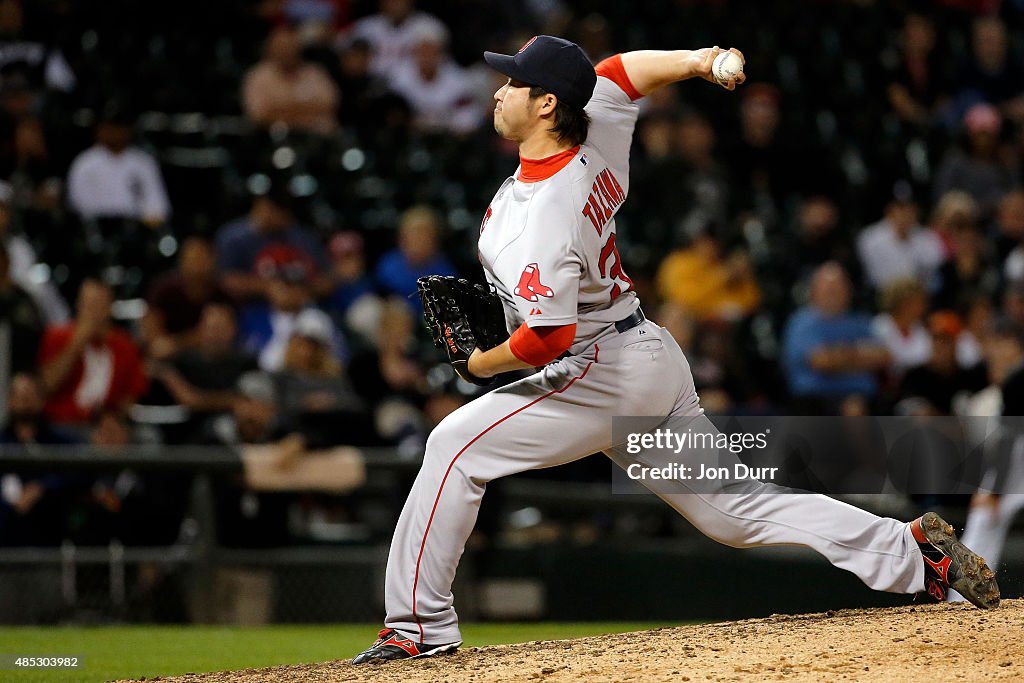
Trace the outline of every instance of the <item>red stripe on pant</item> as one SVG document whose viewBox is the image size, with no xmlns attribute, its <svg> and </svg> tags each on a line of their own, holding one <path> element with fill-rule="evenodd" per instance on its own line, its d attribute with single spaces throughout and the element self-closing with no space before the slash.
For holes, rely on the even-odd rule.
<svg viewBox="0 0 1024 683">
<path fill-rule="evenodd" d="M 444 487 L 448 477 L 456 461 L 478 440 L 494 428 L 510 418 L 555 394 L 559 394 L 567 390 L 578 380 L 582 380 L 592 365 L 598 361 L 599 347 L 595 345 L 595 359 L 589 363 L 578 377 L 574 377 L 561 389 L 553 390 L 503 417 L 489 426 L 477 435 L 458 452 L 449 465 L 440 485 L 428 522 L 424 531 L 417 560 L 412 591 L 412 610 L 420 635 L 419 643 L 424 644 L 424 635 L 423 628 L 416 611 L 416 596 L 420 567 L 427 537 Z"/>
</svg>

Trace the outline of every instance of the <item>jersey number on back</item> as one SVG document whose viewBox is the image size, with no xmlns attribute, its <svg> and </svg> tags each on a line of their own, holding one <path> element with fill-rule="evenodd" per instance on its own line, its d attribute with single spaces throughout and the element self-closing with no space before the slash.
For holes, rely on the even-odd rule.
<svg viewBox="0 0 1024 683">
<path fill-rule="evenodd" d="M 632 280 L 623 272 L 621 257 L 616 245 L 616 234 L 612 233 L 601 250 L 599 258 L 599 268 L 601 277 L 613 280 L 610 298 L 613 302 L 623 291 L 630 292 L 634 286 Z M 615 280 L 621 280 L 626 286 L 624 291 Z M 613 257 L 612 264 L 608 263 L 610 257 Z"/>
</svg>

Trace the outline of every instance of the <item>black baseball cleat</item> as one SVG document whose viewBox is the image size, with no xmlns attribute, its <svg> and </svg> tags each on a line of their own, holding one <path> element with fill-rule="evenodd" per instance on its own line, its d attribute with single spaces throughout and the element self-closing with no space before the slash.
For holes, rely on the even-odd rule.
<svg viewBox="0 0 1024 683">
<path fill-rule="evenodd" d="M 430 645 L 416 642 L 403 636 L 392 628 L 384 628 L 378 634 L 378 638 L 372 646 L 352 659 L 351 663 L 356 665 L 374 661 L 385 661 L 412 658 L 425 657 L 454 652 L 462 643 L 461 641 L 446 644 Z"/>
<path fill-rule="evenodd" d="M 921 550 L 925 565 L 925 586 L 927 593 L 937 601 L 945 601 L 951 587 L 977 607 L 989 610 L 998 606 L 1000 599 L 1000 592 L 993 572 L 987 565 L 984 559 L 959 542 L 952 527 L 934 512 L 929 512 L 911 523 L 911 531 Z"/>
</svg>

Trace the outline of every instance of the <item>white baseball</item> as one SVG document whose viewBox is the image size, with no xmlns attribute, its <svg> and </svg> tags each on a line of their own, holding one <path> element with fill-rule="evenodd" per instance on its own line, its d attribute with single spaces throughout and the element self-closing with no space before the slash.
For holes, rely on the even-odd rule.
<svg viewBox="0 0 1024 683">
<path fill-rule="evenodd" d="M 736 77 L 743 72 L 743 61 L 733 52 L 726 51 L 719 54 L 715 59 L 712 66 L 712 75 L 721 83 L 726 83 L 732 78 Z"/>
</svg>

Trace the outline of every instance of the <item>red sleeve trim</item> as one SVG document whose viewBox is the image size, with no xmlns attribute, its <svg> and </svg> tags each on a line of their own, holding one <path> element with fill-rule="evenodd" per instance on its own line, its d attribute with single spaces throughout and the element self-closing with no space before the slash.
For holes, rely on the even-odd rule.
<svg viewBox="0 0 1024 683">
<path fill-rule="evenodd" d="M 543 366 L 557 358 L 571 346 L 576 334 L 576 324 L 531 328 L 524 322 L 510 337 L 510 349 L 514 356 L 523 362 L 535 367 Z"/>
<path fill-rule="evenodd" d="M 596 74 L 607 78 L 613 81 L 617 85 L 634 101 L 644 96 L 636 89 L 630 80 L 623 65 L 621 54 L 617 54 L 601 61 L 596 67 Z"/>
</svg>

